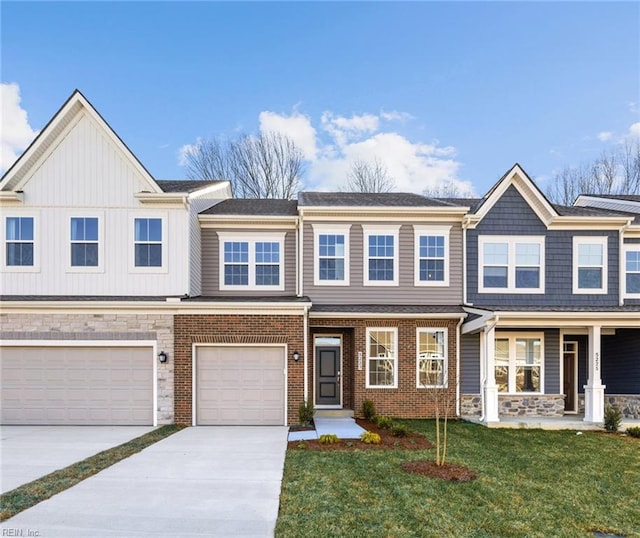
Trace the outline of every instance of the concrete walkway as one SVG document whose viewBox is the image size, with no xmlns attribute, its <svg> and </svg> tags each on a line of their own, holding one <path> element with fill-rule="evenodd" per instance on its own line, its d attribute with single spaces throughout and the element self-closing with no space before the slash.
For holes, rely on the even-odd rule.
<svg viewBox="0 0 640 538">
<path fill-rule="evenodd" d="M 122 461 L 73 487 L 19 514 L 0 525 L 0 535 L 7 529 L 21 529 L 24 537 L 36 531 L 43 537 L 192 537 L 272 537 L 277 517 L 287 437 L 287 427 L 192 427 L 183 430 Z"/>
<path fill-rule="evenodd" d="M 325 417 L 315 416 L 314 419 L 315 430 L 295 432 L 289 433 L 288 441 L 309 440 L 314 440 L 325 434 L 335 434 L 341 439 L 358 439 L 366 430 L 359 426 L 353 418 L 347 417 Z"/>
<path fill-rule="evenodd" d="M 0 431 L 0 491 L 4 493 L 17 487 L 94 455 L 102 451 L 119 445 L 153 430 L 153 426 L 1 426 Z"/>
</svg>

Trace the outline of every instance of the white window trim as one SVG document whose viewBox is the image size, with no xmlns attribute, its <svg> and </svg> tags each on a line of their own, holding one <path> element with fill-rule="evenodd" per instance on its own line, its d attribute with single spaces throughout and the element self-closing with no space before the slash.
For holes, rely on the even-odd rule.
<svg viewBox="0 0 640 538">
<path fill-rule="evenodd" d="M 414 286 L 443 287 L 449 286 L 450 248 L 450 234 L 451 226 L 447 227 L 442 227 L 422 226 L 414 225 Z M 440 236 L 444 237 L 444 280 L 440 281 L 426 281 L 420 280 L 420 238 L 425 236 Z"/>
<path fill-rule="evenodd" d="M 314 235 L 314 286 L 350 286 L 350 233 L 351 225 L 335 224 L 312 224 Z M 319 264 L 320 259 L 319 252 L 319 239 L 320 235 L 344 235 L 344 280 L 320 280 L 319 275 L 320 275 Z"/>
<path fill-rule="evenodd" d="M 104 273 L 104 233 L 105 227 L 104 212 L 95 212 L 75 212 L 67 214 L 68 243 L 67 262 L 67 272 L 72 273 Z M 72 245 L 75 241 L 71 241 L 71 218 L 98 218 L 98 266 L 72 266 L 71 261 L 72 257 L 71 253 L 72 249 Z M 76 242 L 83 243 L 84 241 L 78 241 Z M 94 241 L 86 241 L 92 243 Z"/>
<path fill-rule="evenodd" d="M 572 254 L 573 258 L 573 294 L 606 294 L 608 287 L 608 236 L 574 236 Z M 602 284 L 601 288 L 579 288 L 578 273 L 579 266 L 578 263 L 578 254 L 579 246 L 587 244 L 598 244 L 603 247 Z"/>
<path fill-rule="evenodd" d="M 416 330 L 416 385 L 418 389 L 441 388 L 448 388 L 448 328 L 444 327 L 418 327 Z M 434 333 L 436 332 L 444 332 L 444 345 L 443 368 L 443 383 L 434 385 L 424 385 L 420 383 L 420 355 L 419 351 L 420 333 Z"/>
<path fill-rule="evenodd" d="M 505 392 L 499 392 L 500 395 L 508 395 L 515 396 L 541 394 L 545 394 L 544 390 L 545 356 L 545 344 L 543 332 L 495 332 L 495 340 L 502 339 L 509 339 L 509 368 L 508 389 L 516 388 L 516 364 L 515 343 L 517 339 L 540 339 L 540 391 L 521 391 L 521 392 L 509 390 Z"/>
<path fill-rule="evenodd" d="M 270 232 L 268 233 L 256 232 L 245 233 L 241 232 L 226 232 L 218 231 L 219 255 L 219 289 L 229 291 L 265 290 L 276 291 L 284 291 L 285 287 L 285 273 L 284 269 L 285 265 L 285 240 L 286 232 Z M 249 250 L 248 269 L 248 285 L 225 285 L 224 280 L 224 242 L 244 242 L 248 243 Z M 255 245 L 259 242 L 274 242 L 279 243 L 280 254 L 279 269 L 279 285 L 255 285 L 256 266 L 255 257 Z"/>
<path fill-rule="evenodd" d="M 366 379 L 366 388 L 381 389 L 397 389 L 398 385 L 398 361 L 399 363 L 398 354 L 399 345 L 398 338 L 398 329 L 395 327 L 366 327 L 366 350 L 365 355 L 366 367 L 365 371 Z M 385 331 L 394 333 L 394 340 L 395 346 L 394 355 L 394 381 L 393 385 L 371 385 L 369 381 L 370 377 L 370 360 L 379 358 L 377 357 L 369 357 L 370 344 L 370 333 L 373 331 Z"/>
<path fill-rule="evenodd" d="M 395 226 L 381 225 L 362 225 L 363 233 L 363 286 L 399 286 L 399 237 L 400 225 Z M 389 235 L 394 237 L 394 254 L 393 263 L 394 279 L 387 281 L 369 280 L 369 237 L 377 235 Z"/>
<path fill-rule="evenodd" d="M 134 273 L 144 273 L 159 274 L 168 272 L 168 238 L 169 234 L 168 217 L 167 213 L 142 213 L 140 214 L 131 214 L 129 220 L 129 239 L 130 243 L 129 250 L 129 272 Z M 135 219 L 161 219 L 162 225 L 162 239 L 161 243 L 162 249 L 162 263 L 160 267 L 140 267 L 135 265 Z"/>
<path fill-rule="evenodd" d="M 3 212 L 0 221 L 0 235 L 2 238 L 2 268 L 4 272 L 27 273 L 35 273 L 40 272 L 40 234 L 39 225 L 40 217 L 39 212 L 33 211 L 28 212 L 12 211 L 7 212 Z M 8 265 L 7 254 L 6 225 L 7 218 L 28 218 L 33 218 L 33 265 L 28 266 L 18 265 Z"/>
<path fill-rule="evenodd" d="M 522 294 L 545 294 L 545 236 L 498 236 L 482 235 L 478 237 L 478 262 L 477 266 L 478 276 L 478 293 Z M 483 272 L 484 264 L 484 247 L 486 243 L 506 243 L 508 246 L 508 260 L 507 287 L 503 288 L 493 288 L 484 286 Z M 518 288 L 515 286 L 516 278 L 516 244 L 536 244 L 540 246 L 539 287 L 535 288 Z"/>
<path fill-rule="evenodd" d="M 628 272 L 626 268 L 626 258 L 627 252 L 633 251 L 634 252 L 640 252 L 640 243 L 627 243 L 623 245 L 623 256 L 621 262 L 620 262 L 623 269 L 622 273 L 623 277 L 623 297 L 630 299 L 640 299 L 640 293 L 631 293 L 627 292 L 626 281 L 627 274 Z"/>
</svg>

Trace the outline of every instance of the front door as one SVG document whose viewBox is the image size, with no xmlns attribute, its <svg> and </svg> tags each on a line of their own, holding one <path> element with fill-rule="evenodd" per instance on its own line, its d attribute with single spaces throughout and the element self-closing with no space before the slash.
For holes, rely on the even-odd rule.
<svg viewBox="0 0 640 538">
<path fill-rule="evenodd" d="M 578 343 L 574 341 L 566 341 L 563 346 L 563 390 L 565 397 L 565 412 L 577 412 L 576 406 L 577 368 Z"/>
<path fill-rule="evenodd" d="M 316 384 L 315 382 L 316 405 L 334 405 L 339 406 L 341 403 L 340 374 L 340 347 L 328 346 L 320 346 L 316 348 L 315 375 Z"/>
</svg>

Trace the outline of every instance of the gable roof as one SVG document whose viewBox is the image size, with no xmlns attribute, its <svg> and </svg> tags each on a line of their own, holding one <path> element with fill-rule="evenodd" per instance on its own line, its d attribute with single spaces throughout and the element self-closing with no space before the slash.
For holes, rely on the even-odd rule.
<svg viewBox="0 0 640 538">
<path fill-rule="evenodd" d="M 0 180 L 0 191 L 18 191 L 27 180 L 29 171 L 48 156 L 53 150 L 59 137 L 63 136 L 83 110 L 100 126 L 115 145 L 124 155 L 133 167 L 148 184 L 150 192 L 159 193 L 163 192 L 154 178 L 106 121 L 80 91 L 76 89 L 39 133 L 27 148 L 5 173 Z"/>
<path fill-rule="evenodd" d="M 333 207 L 440 207 L 449 207 L 452 205 L 446 202 L 411 193 L 364 193 L 342 192 L 301 192 L 298 197 L 298 206 Z"/>
<path fill-rule="evenodd" d="M 259 216 L 298 216 L 297 207 L 298 203 L 294 200 L 274 199 L 227 199 L 201 212 L 200 215 L 216 215 Z"/>
</svg>

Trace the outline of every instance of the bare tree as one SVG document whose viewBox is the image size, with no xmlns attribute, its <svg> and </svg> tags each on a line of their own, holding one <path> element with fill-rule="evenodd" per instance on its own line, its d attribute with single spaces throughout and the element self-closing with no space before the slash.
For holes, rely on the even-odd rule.
<svg viewBox="0 0 640 538">
<path fill-rule="evenodd" d="M 276 132 L 267 132 L 256 135 L 242 135 L 236 139 L 224 141 L 215 138 L 201 141 L 185 155 L 186 176 L 190 179 L 225 179 L 230 180 L 235 197 L 243 198 L 276 198 L 291 199 L 300 188 L 301 177 L 304 171 L 304 158 L 302 152 L 288 136 Z"/>
<path fill-rule="evenodd" d="M 385 165 L 376 158 L 373 162 L 357 160 L 353 163 L 351 168 L 347 175 L 346 191 L 350 192 L 373 193 L 385 193 L 389 192 L 394 188 L 395 184 L 394 180 L 389 174 Z"/>
<path fill-rule="evenodd" d="M 473 193 L 468 190 L 461 189 L 460 185 L 449 180 L 445 180 L 445 181 L 435 186 L 424 189 L 422 193 L 425 196 L 431 198 L 460 198 L 473 196 Z"/>
<path fill-rule="evenodd" d="M 546 190 L 546 194 L 551 201 L 563 205 L 572 205 L 579 194 L 640 194 L 640 139 L 628 139 L 616 149 L 603 152 L 594 162 L 574 167 L 565 167 L 555 175 Z"/>
</svg>

